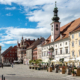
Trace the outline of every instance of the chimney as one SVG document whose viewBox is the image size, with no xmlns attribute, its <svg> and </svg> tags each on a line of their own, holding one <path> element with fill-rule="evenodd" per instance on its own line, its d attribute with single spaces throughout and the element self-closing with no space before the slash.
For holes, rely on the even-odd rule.
<svg viewBox="0 0 80 80">
<path fill-rule="evenodd" d="M 62 34 L 60 34 L 60 39 L 62 39 Z"/>
</svg>

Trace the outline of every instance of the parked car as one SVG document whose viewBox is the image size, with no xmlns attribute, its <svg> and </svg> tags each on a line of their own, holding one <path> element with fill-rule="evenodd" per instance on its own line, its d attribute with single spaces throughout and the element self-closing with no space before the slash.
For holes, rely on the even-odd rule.
<svg viewBox="0 0 80 80">
<path fill-rule="evenodd" d="M 3 66 L 11 66 L 11 64 L 9 63 L 3 63 Z"/>
<path fill-rule="evenodd" d="M 23 62 L 19 61 L 14 60 L 14 62 L 13 60 L 14 64 L 21 64 Z"/>
</svg>

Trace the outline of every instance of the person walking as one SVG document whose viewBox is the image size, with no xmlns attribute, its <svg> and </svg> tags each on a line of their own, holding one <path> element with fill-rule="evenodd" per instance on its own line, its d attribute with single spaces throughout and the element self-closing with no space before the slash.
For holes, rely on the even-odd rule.
<svg viewBox="0 0 80 80">
<path fill-rule="evenodd" d="M 13 67 L 13 62 L 12 64 L 12 69 Z"/>
<path fill-rule="evenodd" d="M 2 69 L 3 67 L 3 62 L 2 64 Z"/>
</svg>

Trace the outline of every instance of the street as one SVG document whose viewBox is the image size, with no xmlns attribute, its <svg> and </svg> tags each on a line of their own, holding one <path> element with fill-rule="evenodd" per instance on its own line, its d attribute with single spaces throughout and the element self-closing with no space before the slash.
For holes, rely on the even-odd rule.
<svg viewBox="0 0 80 80">
<path fill-rule="evenodd" d="M 12 67 L 4 67 L 2 68 L 4 69 L 0 68 L 0 79 L 2 75 L 4 75 L 6 80 L 33 80 L 31 79 L 36 80 L 80 80 L 80 77 L 74 77 L 71 75 L 56 73 L 54 72 L 56 71 L 51 72 L 47 72 L 47 70 L 39 70 L 29 69 L 29 66 L 27 65 L 20 64 L 18 65 L 14 65 L 12 69 Z"/>
</svg>

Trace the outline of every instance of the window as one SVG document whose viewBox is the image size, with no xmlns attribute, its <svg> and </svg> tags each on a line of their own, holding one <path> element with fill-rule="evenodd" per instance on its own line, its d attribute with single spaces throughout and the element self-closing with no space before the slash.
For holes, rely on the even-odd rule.
<svg viewBox="0 0 80 80">
<path fill-rule="evenodd" d="M 79 33 L 79 38 L 80 36 L 80 31 Z"/>
<path fill-rule="evenodd" d="M 57 45 L 56 46 L 57 48 Z"/>
<path fill-rule="evenodd" d="M 66 54 L 68 53 L 68 48 L 65 48 Z"/>
<path fill-rule="evenodd" d="M 74 35 L 72 33 L 72 39 L 74 39 Z"/>
<path fill-rule="evenodd" d="M 74 47 L 74 42 L 72 42 L 72 47 Z"/>
<path fill-rule="evenodd" d="M 13 55 L 14 57 L 14 54 Z"/>
<path fill-rule="evenodd" d="M 80 49 L 79 51 L 79 57 L 80 55 Z"/>
<path fill-rule="evenodd" d="M 11 54 L 10 55 L 11 57 Z"/>
<path fill-rule="evenodd" d="M 58 24 L 56 24 L 56 30 L 58 30 Z"/>
<path fill-rule="evenodd" d="M 74 56 L 74 51 L 72 51 L 72 56 Z"/>
<path fill-rule="evenodd" d="M 62 46 L 62 44 L 59 45 Z"/>
<path fill-rule="evenodd" d="M 62 49 L 60 49 L 60 54 L 62 54 Z"/>
<path fill-rule="evenodd" d="M 42 53 L 42 56 L 44 56 L 44 53 Z"/>
<path fill-rule="evenodd" d="M 47 50 L 47 52 L 47 57 L 49 54 Z"/>
<path fill-rule="evenodd" d="M 57 54 L 57 49 L 56 51 L 56 56 Z"/>
<path fill-rule="evenodd" d="M 79 41 L 79 47 L 80 45 L 80 39 Z"/>
<path fill-rule="evenodd" d="M 67 42 L 64 44 L 67 45 Z"/>
<path fill-rule="evenodd" d="M 45 57 L 45 53 L 44 51 L 44 55 Z"/>
<path fill-rule="evenodd" d="M 8 57 L 8 54 L 7 55 Z"/>
</svg>

